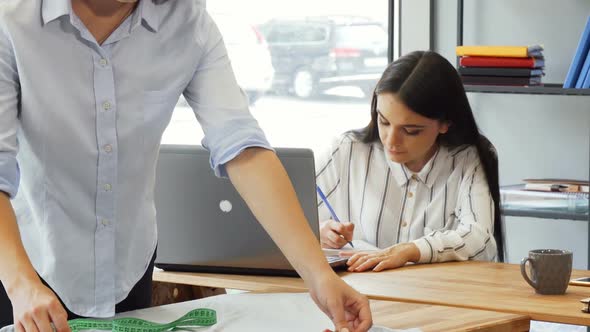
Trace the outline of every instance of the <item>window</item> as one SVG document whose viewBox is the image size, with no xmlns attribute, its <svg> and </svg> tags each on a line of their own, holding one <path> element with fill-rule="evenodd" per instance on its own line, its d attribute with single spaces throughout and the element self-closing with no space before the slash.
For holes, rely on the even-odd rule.
<svg viewBox="0 0 590 332">
<path fill-rule="evenodd" d="M 383 44 L 382 40 L 387 40 L 387 32 L 384 26 L 376 24 L 359 24 L 355 25 L 343 26 L 335 30 L 337 43 L 344 45 L 356 45 L 362 47 L 371 47 L 372 45 L 383 46 L 387 46 L 387 43 Z"/>
<path fill-rule="evenodd" d="M 362 2 L 354 0 L 301 0 L 295 1 L 253 0 L 245 2 L 237 2 L 233 0 L 210 0 L 207 4 L 209 12 L 222 32 L 237 81 L 249 98 L 251 112 L 257 119 L 273 146 L 310 148 L 317 152 L 329 144 L 334 137 L 348 130 L 366 126 L 370 119 L 370 97 L 375 84 L 387 64 L 387 25 L 388 1 L 380 0 Z M 162 140 L 163 144 L 200 144 L 203 135 L 193 113 L 182 97 Z"/>
<path fill-rule="evenodd" d="M 303 24 L 298 24 L 294 23 L 285 25 L 281 25 L 275 26 L 267 30 L 261 29 L 266 32 L 267 40 L 270 43 L 290 43 L 294 44 L 299 43 L 317 43 L 326 41 L 327 37 L 327 29 L 325 26 L 311 23 L 303 22 Z"/>
</svg>

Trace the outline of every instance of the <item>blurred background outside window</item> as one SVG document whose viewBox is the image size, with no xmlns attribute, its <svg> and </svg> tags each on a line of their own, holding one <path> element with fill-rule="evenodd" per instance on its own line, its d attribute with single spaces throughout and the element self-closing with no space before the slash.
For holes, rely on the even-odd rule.
<svg viewBox="0 0 590 332">
<path fill-rule="evenodd" d="M 273 146 L 310 148 L 317 152 L 326 147 L 334 137 L 347 130 L 365 127 L 370 119 L 369 110 L 372 91 L 387 63 L 387 20 L 388 0 L 370 0 L 362 2 L 357 0 L 254 0 L 246 1 L 224 0 L 208 0 L 207 8 L 222 33 L 237 81 L 249 98 L 251 112 L 258 121 Z M 203 134 L 192 111 L 182 97 L 178 103 L 171 122 L 163 136 L 162 144 L 200 144 Z"/>
</svg>

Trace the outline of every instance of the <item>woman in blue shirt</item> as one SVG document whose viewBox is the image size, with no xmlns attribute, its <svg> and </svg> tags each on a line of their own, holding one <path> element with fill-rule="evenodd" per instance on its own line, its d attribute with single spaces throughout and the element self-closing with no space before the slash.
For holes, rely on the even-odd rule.
<svg viewBox="0 0 590 332">
<path fill-rule="evenodd" d="M 0 279 L 8 295 L 0 296 L 0 325 L 11 323 L 14 316 L 16 331 L 52 331 L 50 322 L 60 331 L 68 331 L 66 319 L 78 316 L 109 317 L 119 311 L 148 306 L 151 276 L 157 239 L 153 195 L 155 168 L 161 136 L 170 119 L 177 100 L 182 93 L 193 109 L 205 133 L 203 144 L 210 151 L 212 167 L 219 176 L 229 176 L 254 213 L 308 284 L 315 301 L 333 320 L 337 329 L 367 330 L 371 324 L 368 301 L 338 278 L 328 266 L 316 240 L 309 229 L 285 172 L 248 109 L 246 98 L 236 84 L 220 33 L 200 1 L 30 0 L 9 0 L 0 2 L 0 192 Z"/>
</svg>

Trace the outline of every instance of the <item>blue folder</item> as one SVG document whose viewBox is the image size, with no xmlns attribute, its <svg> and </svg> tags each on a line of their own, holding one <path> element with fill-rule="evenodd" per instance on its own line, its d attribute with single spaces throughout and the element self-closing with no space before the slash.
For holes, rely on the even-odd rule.
<svg viewBox="0 0 590 332">
<path fill-rule="evenodd" d="M 586 72 L 586 73 L 585 79 L 582 85 L 582 88 L 586 88 L 584 89 L 590 88 L 590 70 Z"/>
<path fill-rule="evenodd" d="M 572 88 L 576 87 L 579 76 L 583 77 L 582 83 L 586 75 L 582 70 L 582 66 L 583 68 L 589 52 L 590 46 L 590 17 L 588 17 L 584 30 L 580 38 L 577 49 L 575 53 L 571 64 L 565 79 L 563 86 L 563 88 Z"/>
<path fill-rule="evenodd" d="M 576 89 L 584 88 L 584 82 L 587 77 L 590 70 L 590 51 L 588 51 L 586 56 L 581 69 L 577 80 L 575 86 Z"/>
</svg>

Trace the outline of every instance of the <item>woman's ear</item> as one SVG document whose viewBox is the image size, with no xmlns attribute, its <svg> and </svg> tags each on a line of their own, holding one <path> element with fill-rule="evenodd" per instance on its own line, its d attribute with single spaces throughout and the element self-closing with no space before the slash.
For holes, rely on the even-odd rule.
<svg viewBox="0 0 590 332">
<path fill-rule="evenodd" d="M 440 124 L 439 130 L 439 134 L 446 134 L 451 126 L 453 124 L 449 121 L 441 121 Z"/>
</svg>

